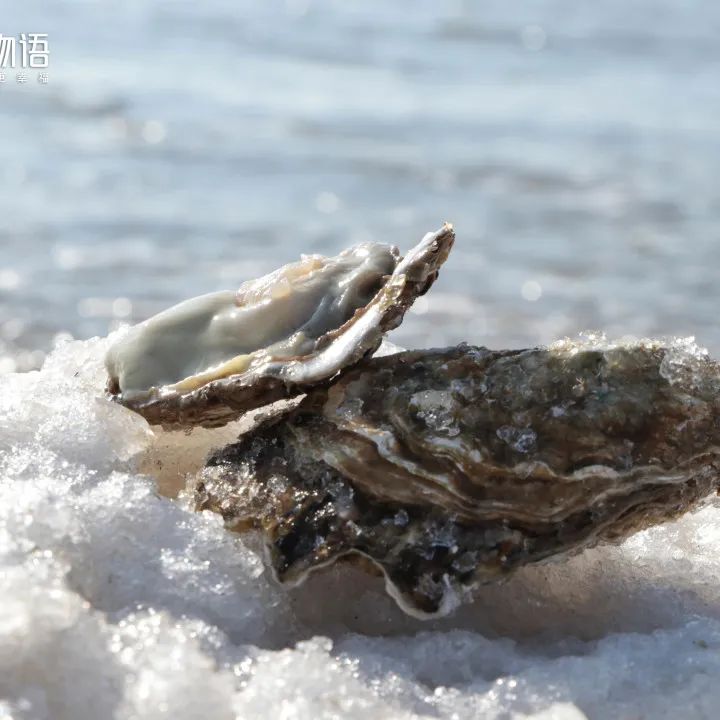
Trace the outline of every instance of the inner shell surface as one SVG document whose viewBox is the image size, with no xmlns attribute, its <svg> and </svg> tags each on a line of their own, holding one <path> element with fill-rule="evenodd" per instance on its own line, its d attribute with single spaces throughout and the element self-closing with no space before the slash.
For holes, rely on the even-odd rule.
<svg viewBox="0 0 720 720">
<path fill-rule="evenodd" d="M 190 390 L 214 379 L 244 371 L 252 361 L 262 357 L 281 359 L 311 353 L 318 338 L 342 325 L 371 300 L 380 288 L 384 278 L 392 273 L 397 262 L 397 251 L 389 245 L 366 243 L 354 247 L 333 258 L 310 256 L 242 285 L 237 292 L 229 291 L 216 292 L 187 300 L 135 326 L 108 351 L 106 362 L 109 376 L 121 393 L 130 394 L 160 387 L 180 391 Z"/>
</svg>

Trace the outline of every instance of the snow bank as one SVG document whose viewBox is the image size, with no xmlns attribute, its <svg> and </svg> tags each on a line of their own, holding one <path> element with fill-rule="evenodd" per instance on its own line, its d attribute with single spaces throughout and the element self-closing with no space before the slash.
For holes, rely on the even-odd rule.
<svg viewBox="0 0 720 720">
<path fill-rule="evenodd" d="M 266 573 L 255 537 L 227 534 L 216 515 L 193 513 L 184 502 L 159 495 L 154 478 L 172 495 L 210 447 L 230 440 L 238 428 L 170 435 L 152 433 L 141 418 L 103 399 L 102 356 L 108 340 L 67 343 L 52 354 L 40 372 L 0 376 L 0 699 L 0 718 L 174 718 L 508 718 L 715 717 L 720 698 L 720 514 L 714 503 L 678 522 L 637 535 L 621 546 L 595 549 L 566 562 L 525 569 L 505 585 L 485 588 L 475 602 L 442 621 L 423 623 L 404 616 L 385 595 L 380 580 L 337 566 L 292 592 L 278 587 Z"/>
</svg>

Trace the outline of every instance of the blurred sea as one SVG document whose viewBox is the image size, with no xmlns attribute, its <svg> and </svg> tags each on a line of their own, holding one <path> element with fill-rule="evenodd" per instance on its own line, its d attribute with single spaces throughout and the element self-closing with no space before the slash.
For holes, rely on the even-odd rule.
<svg viewBox="0 0 720 720">
<path fill-rule="evenodd" d="M 100 335 L 122 322 L 135 322 L 190 295 L 231 287 L 309 252 L 333 254 L 352 243 L 372 239 L 408 247 L 445 220 L 454 222 L 459 241 L 433 292 L 419 302 L 392 340 L 409 348 L 469 341 L 497 347 L 539 344 L 589 328 L 613 335 L 690 335 L 720 354 L 720 3 L 706 1 L 505 2 L 265 1 L 90 2 L 1 1 L 1 33 L 47 32 L 51 43 L 48 83 L 17 84 L 8 69 L 0 95 L 0 371 L 37 367 L 58 338 Z"/>
</svg>

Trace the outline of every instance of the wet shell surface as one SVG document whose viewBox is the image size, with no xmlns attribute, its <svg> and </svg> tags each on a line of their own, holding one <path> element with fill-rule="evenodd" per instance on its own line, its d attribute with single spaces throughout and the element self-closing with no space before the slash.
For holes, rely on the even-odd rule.
<svg viewBox="0 0 720 720">
<path fill-rule="evenodd" d="M 720 481 L 720 367 L 690 342 L 612 344 L 596 337 L 576 342 L 566 341 L 546 348 L 497 352 L 465 345 L 443 350 L 413 351 L 364 361 L 326 386 L 312 391 L 289 416 L 266 424 L 210 457 L 196 488 L 197 508 L 221 512 L 229 529 L 260 528 L 277 578 L 289 584 L 302 582 L 311 571 L 343 558 L 354 558 L 384 573 L 388 590 L 406 612 L 421 617 L 446 614 L 477 584 L 499 580 L 523 565 L 578 551 L 602 541 L 618 541 L 637 531 L 680 515 L 717 488 Z"/>
<path fill-rule="evenodd" d="M 409 306 L 432 285 L 454 242 L 454 232 L 449 224 L 428 235 L 402 259 L 395 247 L 368 242 L 349 249 L 335 257 L 307 256 L 268 275 L 242 285 L 238 291 L 219 292 L 188 300 L 131 328 L 107 353 L 108 392 L 119 402 L 144 416 L 150 423 L 164 425 L 167 429 L 222 425 L 247 411 L 303 392 L 326 381 L 376 350 L 386 332 L 398 326 Z"/>
</svg>

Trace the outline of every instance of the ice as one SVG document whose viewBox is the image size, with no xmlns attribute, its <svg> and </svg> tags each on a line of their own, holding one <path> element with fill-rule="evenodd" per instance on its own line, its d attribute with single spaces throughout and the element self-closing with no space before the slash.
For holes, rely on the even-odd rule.
<svg viewBox="0 0 720 720">
<path fill-rule="evenodd" d="M 537 436 L 533 430 L 528 428 L 518 428 L 506 425 L 499 428 L 496 432 L 497 436 L 518 453 L 527 453 L 534 449 Z"/>
<path fill-rule="evenodd" d="M 461 433 L 454 415 L 456 411 L 451 394 L 446 391 L 436 390 L 424 390 L 411 395 L 410 404 L 415 410 L 418 418 L 424 421 L 427 427 L 448 437 L 454 437 Z"/>
<path fill-rule="evenodd" d="M 404 351 L 404 348 L 395 344 L 391 342 L 384 338 L 382 342 L 378 348 L 373 355 L 375 357 L 382 357 L 391 355 L 399 353 Z"/>
<path fill-rule="evenodd" d="M 717 717 L 720 695 L 720 510 L 715 501 L 677 522 L 636 535 L 622 545 L 598 547 L 568 560 L 524 569 L 507 583 L 485 587 L 447 619 L 425 623 L 403 615 L 384 591 L 382 580 L 350 566 L 334 566 L 292 590 L 278 587 L 266 571 L 257 537 L 228 534 L 215 514 L 193 512 L 180 490 L 211 448 L 230 440 L 243 426 L 187 434 L 154 432 L 138 416 L 104 399 L 102 360 L 107 338 L 61 345 L 38 372 L 2 376 L 0 389 L 0 718 L 57 720 L 167 718 L 531 718 L 540 719 Z"/>
</svg>

